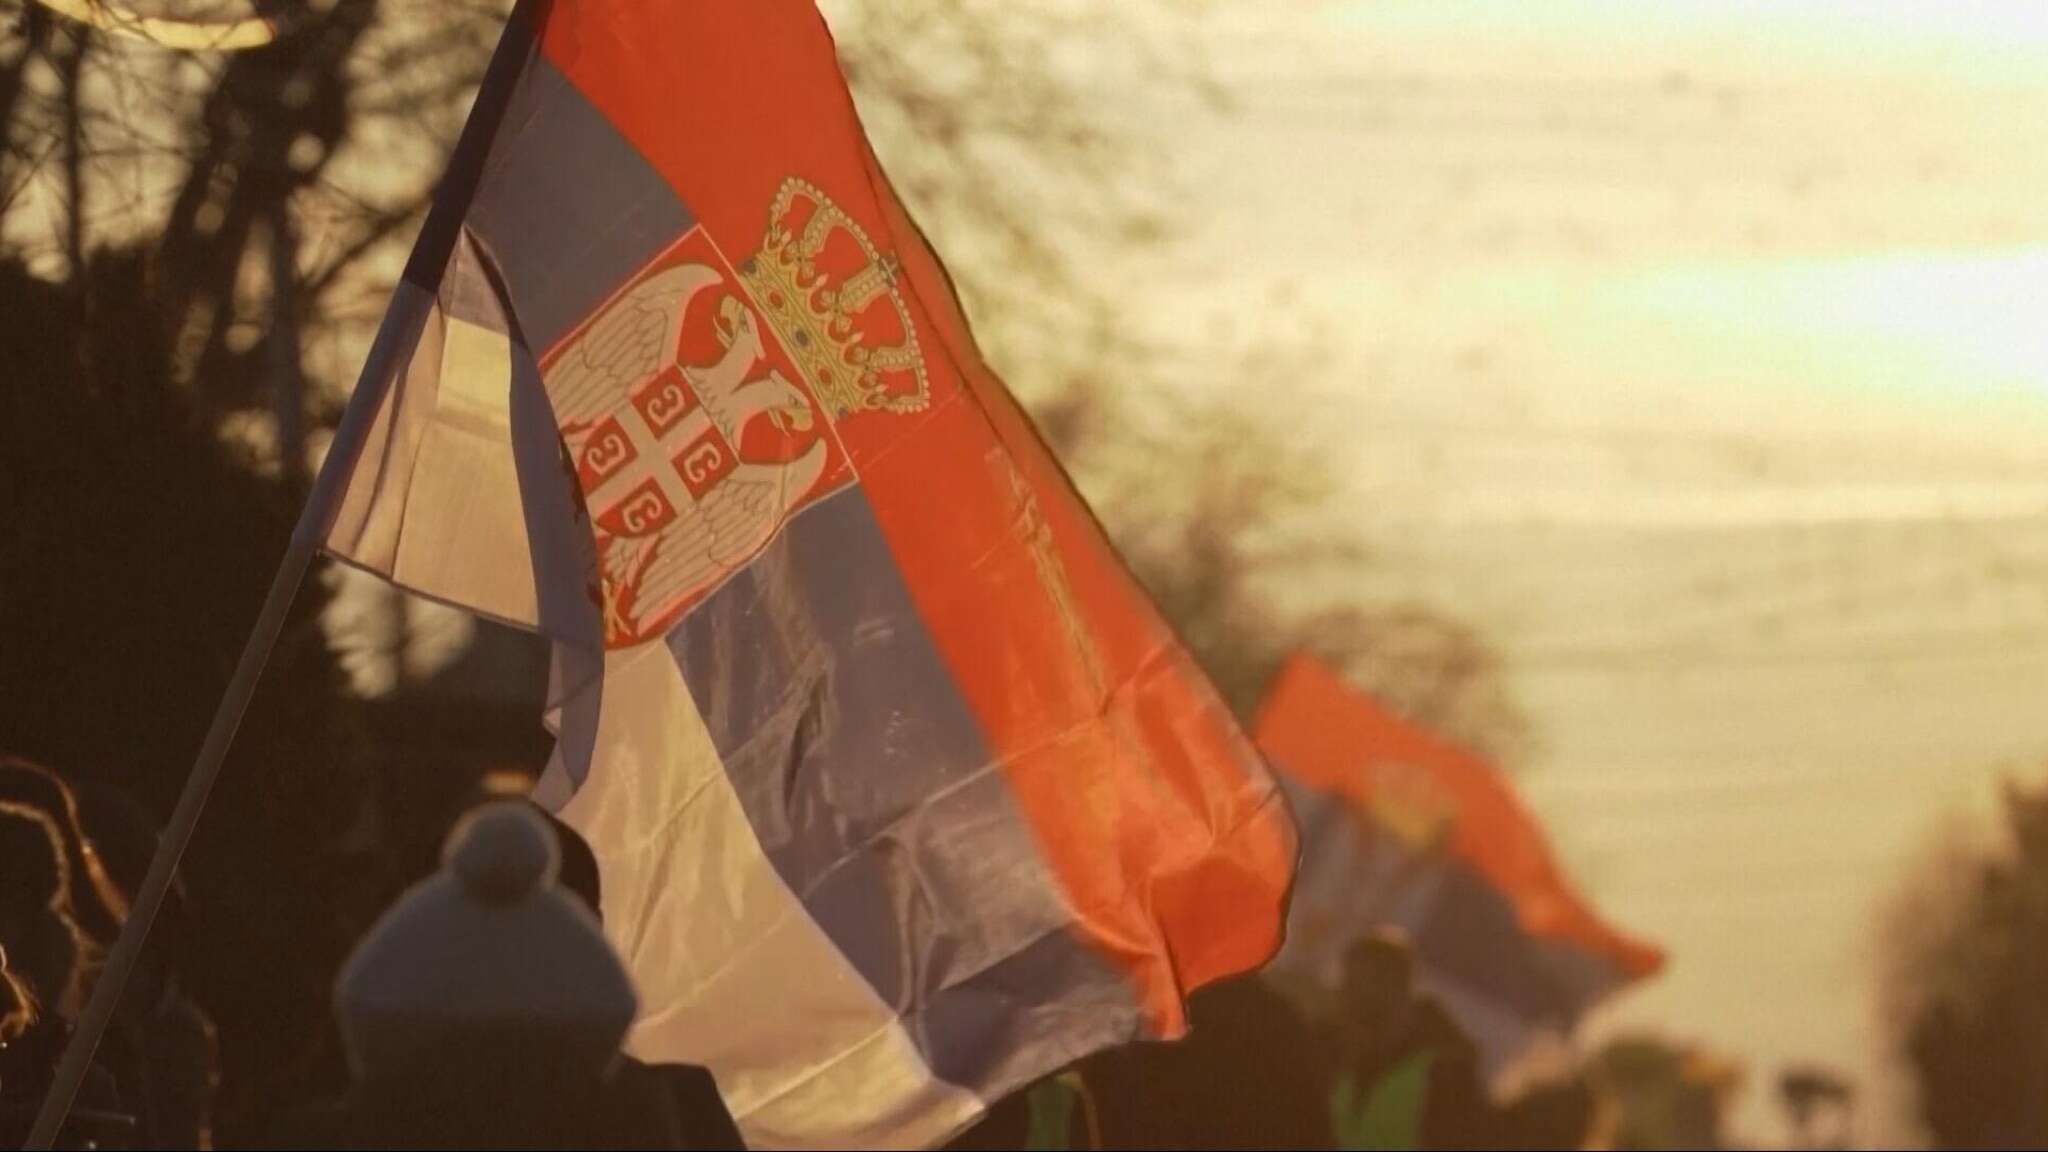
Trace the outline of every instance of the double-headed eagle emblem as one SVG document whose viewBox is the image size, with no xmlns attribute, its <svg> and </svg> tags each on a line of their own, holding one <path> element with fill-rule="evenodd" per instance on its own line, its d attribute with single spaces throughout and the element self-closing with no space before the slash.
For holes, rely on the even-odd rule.
<svg viewBox="0 0 2048 1152">
<path fill-rule="evenodd" d="M 762 249 L 732 269 L 700 225 L 684 235 L 545 359 L 542 376 L 595 534 L 607 646 L 623 646 L 658 637 L 695 601 L 761 550 L 792 513 L 836 487 L 852 474 L 833 422 L 865 412 L 914 412 L 929 403 L 929 383 L 910 312 L 896 285 L 895 265 L 851 218 L 813 185 L 792 178 L 775 197 Z"/>
</svg>

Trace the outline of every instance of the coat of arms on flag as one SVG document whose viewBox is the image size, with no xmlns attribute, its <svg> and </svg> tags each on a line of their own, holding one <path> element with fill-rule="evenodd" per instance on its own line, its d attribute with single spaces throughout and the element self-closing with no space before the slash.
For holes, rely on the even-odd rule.
<svg viewBox="0 0 2048 1152">
<path fill-rule="evenodd" d="M 895 289 L 893 267 L 855 222 L 813 185 L 791 177 L 774 200 L 761 250 L 732 266 L 701 226 L 694 227 L 541 361 L 542 377 L 574 466 L 582 500 L 595 526 L 607 644 L 630 644 L 656 636 L 708 587 L 757 553 L 789 515 L 849 479 L 850 469 L 832 422 L 852 411 L 916 411 L 929 402 L 928 381 L 907 306 Z"/>
<path fill-rule="evenodd" d="M 1104 1046 L 1180 1035 L 1190 988 L 1258 966 L 1278 948 L 1295 855 L 1294 829 L 1274 780 L 1213 689 L 1128 574 L 1014 401 L 982 361 L 946 276 L 868 149 L 823 21 L 807 0 L 699 0 L 688 5 L 555 0 L 520 7 L 379 340 L 388 353 L 363 402 L 376 404 L 322 539 L 328 552 L 418 592 L 541 632 L 554 644 L 556 753 L 536 795 L 588 840 L 599 866 L 605 928 L 637 981 L 643 1008 L 626 1044 L 636 1057 L 708 1066 L 750 1142 L 758 1146 L 920 1145 L 944 1140 L 995 1100 Z"/>
</svg>

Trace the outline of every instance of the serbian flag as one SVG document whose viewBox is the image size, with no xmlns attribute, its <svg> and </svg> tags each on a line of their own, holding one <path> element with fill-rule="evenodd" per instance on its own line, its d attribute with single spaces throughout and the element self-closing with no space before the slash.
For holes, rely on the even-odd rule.
<svg viewBox="0 0 2048 1152">
<path fill-rule="evenodd" d="M 1019 408 L 981 360 L 940 264 L 910 220 L 864 139 L 824 22 L 807 0 L 554 0 L 516 13 L 371 358 L 372 421 L 324 540 L 329 553 L 419 593 L 543 632 L 554 644 L 549 720 L 558 745 L 536 796 L 588 839 L 600 866 L 604 926 L 636 978 L 642 1006 L 627 1047 L 639 1059 L 708 1065 L 750 1142 L 771 1146 L 920 1145 L 944 1140 L 1000 1097 L 1103 1046 L 1182 1034 L 1189 989 L 1261 964 L 1279 945 L 1296 844 L 1278 787 L 1215 693 L 1133 582 Z"/>
<path fill-rule="evenodd" d="M 1297 655 L 1284 665 L 1261 705 L 1255 724 L 1256 739 L 1282 778 L 1301 828 L 1302 856 L 1286 945 L 1272 967 L 1274 974 L 1330 989 L 1339 981 L 1344 953 L 1368 933 L 1388 926 L 1404 930 L 1415 952 L 1418 983 L 1439 999 L 1477 1043 L 1489 1074 L 1505 1073 L 1520 1058 L 1567 1040 L 1580 1017 L 1606 996 L 1661 969 L 1663 954 L 1607 925 L 1568 884 L 1550 852 L 1542 830 L 1498 770 L 1474 755 L 1396 716 L 1311 656 Z"/>
</svg>

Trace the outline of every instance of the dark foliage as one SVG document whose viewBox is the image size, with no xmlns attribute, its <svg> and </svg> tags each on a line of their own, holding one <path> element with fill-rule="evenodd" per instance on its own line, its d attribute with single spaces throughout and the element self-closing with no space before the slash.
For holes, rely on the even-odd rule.
<svg viewBox="0 0 2048 1152">
<path fill-rule="evenodd" d="M 1922 1122 L 1939 1147 L 1966 1148 L 2048 1146 L 2048 982 L 2038 958 L 2048 951 L 2048 789 L 2007 787 L 1997 844 L 1956 844 L 1921 872 L 1894 912 L 1885 982 L 1884 1014 L 1916 1085 Z"/>
<path fill-rule="evenodd" d="M 0 709 L 0 747 L 57 766 L 80 785 L 82 808 L 114 879 L 132 892 L 154 851 L 154 828 L 173 804 L 284 548 L 295 514 L 292 498 L 194 413 L 183 390 L 170 385 L 146 260 L 132 253 L 107 253 L 69 292 L 0 264 L 0 352 L 11 371 L 0 397 Z M 250 709 L 181 873 L 186 898 L 158 929 L 190 988 L 221 1028 L 224 1093 L 219 1112 L 223 1140 L 264 1124 L 273 1106 L 341 1078 L 326 1013 L 329 986 L 344 954 L 404 881 L 432 865 L 434 847 L 486 768 L 511 765 L 531 772 L 546 750 L 535 701 L 421 706 L 408 696 L 371 706 L 351 699 L 318 621 L 327 595 L 310 579 Z"/>
</svg>

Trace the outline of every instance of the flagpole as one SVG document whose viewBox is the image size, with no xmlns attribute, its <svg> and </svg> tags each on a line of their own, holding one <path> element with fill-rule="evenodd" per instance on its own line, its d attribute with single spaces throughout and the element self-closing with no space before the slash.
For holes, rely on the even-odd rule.
<svg viewBox="0 0 2048 1152">
<path fill-rule="evenodd" d="M 40 1150 L 51 1148 L 140 955 L 237 731 L 337 503 L 349 463 L 360 448 L 378 406 L 374 401 L 403 347 L 396 337 L 406 327 L 416 336 L 418 323 L 406 324 L 394 315 L 381 329 L 315 483 L 179 799 L 162 833 L 148 873 L 133 900 L 119 937 L 93 983 L 93 992 L 66 1046 L 25 1148 Z"/>
<path fill-rule="evenodd" d="M 161 834 L 152 862 L 57 1066 L 24 1148 L 44 1152 L 53 1146 L 134 969 L 289 612 L 338 506 L 350 469 L 368 437 L 384 395 L 404 357 L 414 345 L 428 315 L 432 296 L 423 292 L 405 293 L 403 283 L 377 334 L 262 606 L 176 805 Z M 519 0 L 485 74 L 448 171 L 440 185 L 407 267 L 406 281 L 434 284 L 447 260 L 481 174 L 485 152 L 534 41 L 529 35 L 533 0 Z"/>
</svg>

